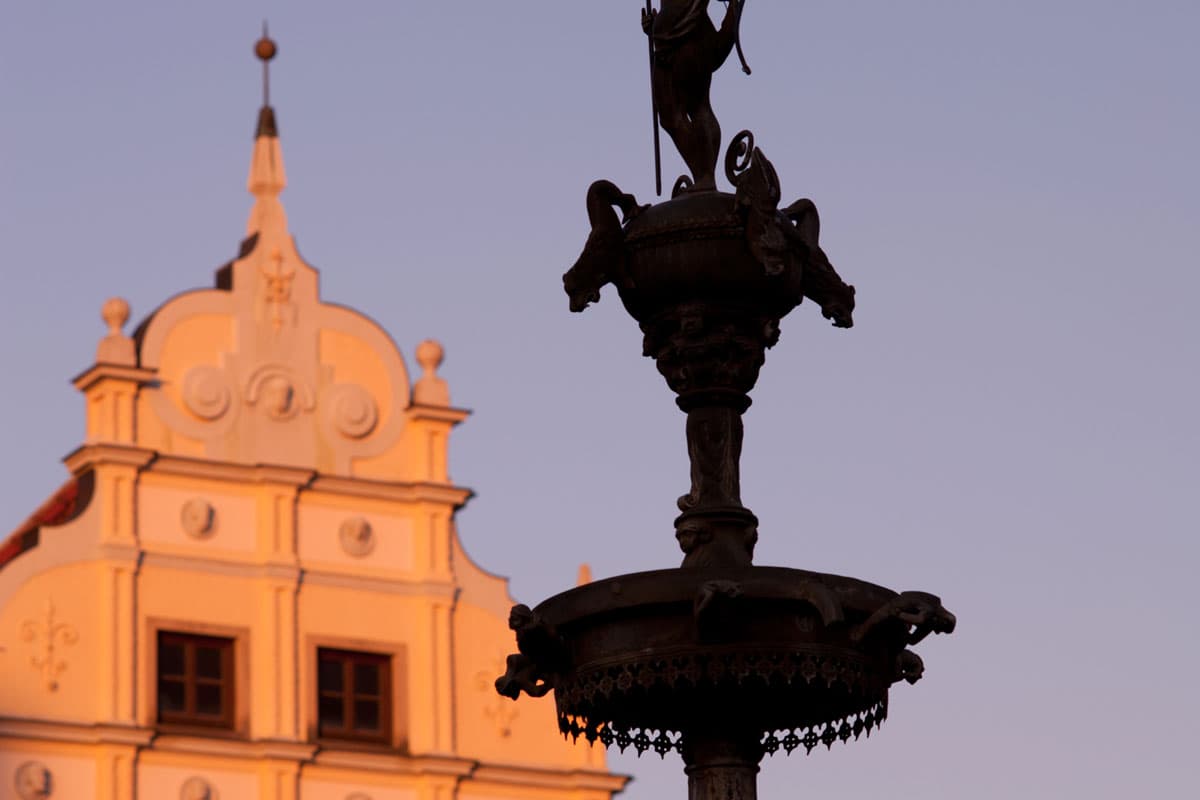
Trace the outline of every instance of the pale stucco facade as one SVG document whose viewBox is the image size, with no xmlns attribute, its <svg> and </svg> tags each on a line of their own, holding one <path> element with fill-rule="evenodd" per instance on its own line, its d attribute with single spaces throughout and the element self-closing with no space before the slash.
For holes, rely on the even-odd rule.
<svg viewBox="0 0 1200 800">
<path fill-rule="evenodd" d="M 454 516 L 471 495 L 447 473 L 448 438 L 468 413 L 453 406 L 437 369 L 443 354 L 435 342 L 423 342 L 414 353 L 422 372 L 414 382 L 389 335 L 362 313 L 320 300 L 317 273 L 297 253 L 278 197 L 286 181 L 272 111 L 263 108 L 249 182 L 254 204 L 240 256 L 217 272 L 215 288 L 186 292 L 168 300 L 127 336 L 128 305 L 112 299 L 103 308 L 109 331 L 97 348 L 96 362 L 73 381 L 86 400 L 86 438 L 64 461 L 73 477 L 0 548 L 0 797 L 183 800 L 607 800 L 626 780 L 607 771 L 600 751 L 558 737 L 552 698 L 511 703 L 491 688 L 514 641 L 505 624 L 511 601 L 505 581 L 480 569 L 463 553 Z M 371 701 L 387 713 L 376 742 L 340 741 L 318 725 L 318 652 L 367 652 L 381 666 L 386 696 Z M 209 637 L 229 659 L 222 686 L 227 723 L 211 728 L 164 722 L 163 634 Z M 201 680 L 195 661 L 181 682 Z"/>
</svg>

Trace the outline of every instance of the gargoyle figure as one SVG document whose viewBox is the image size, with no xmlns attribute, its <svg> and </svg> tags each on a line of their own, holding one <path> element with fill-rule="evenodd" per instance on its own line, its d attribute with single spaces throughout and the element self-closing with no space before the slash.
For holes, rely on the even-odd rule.
<svg viewBox="0 0 1200 800">
<path fill-rule="evenodd" d="M 801 199 L 784 209 L 782 213 L 792 225 L 789 233 L 798 238 L 806 249 L 805 272 L 803 278 L 803 295 L 820 305 L 823 317 L 832 320 L 835 327 L 849 328 L 853 326 L 852 312 L 855 306 L 855 288 L 842 280 L 819 245 L 820 220 L 816 207 L 811 200 Z"/>
<path fill-rule="evenodd" d="M 896 659 L 896 680 L 904 680 L 911 684 L 915 684 L 924 675 L 924 662 L 916 653 L 906 649 L 900 652 Z"/>
<path fill-rule="evenodd" d="M 553 687 L 547 676 L 539 671 L 534 661 L 527 656 L 519 653 L 506 656 L 506 673 L 495 680 L 495 688 L 499 694 L 517 700 L 522 691 L 532 697 L 541 697 L 548 693 Z"/>
<path fill-rule="evenodd" d="M 622 226 L 648 206 L 639 206 L 632 194 L 622 193 L 616 185 L 606 179 L 592 183 L 587 192 L 587 212 L 592 229 L 581 254 L 573 266 L 563 277 L 564 287 L 569 297 L 570 309 L 575 312 L 582 311 L 588 304 L 599 301 L 601 288 L 609 282 L 620 284 L 628 280 L 626 267 L 628 256 L 624 246 L 625 233 Z M 613 206 L 620 207 L 623 216 L 619 219 Z"/>
<path fill-rule="evenodd" d="M 660 123 L 672 139 L 692 174 L 694 190 L 715 190 L 715 167 L 719 159 L 721 136 L 719 124 L 711 106 L 710 95 L 712 76 L 725 62 L 737 42 L 744 0 L 729 0 L 720 30 L 715 27 L 708 13 L 709 0 L 662 0 L 661 11 L 648 13 L 642 10 L 642 25 L 653 44 L 652 89 Z"/>
<path fill-rule="evenodd" d="M 791 279 L 800 280 L 802 295 L 821 305 L 823 316 L 838 327 L 853 327 L 855 288 L 844 283 L 819 245 L 820 219 L 815 205 L 811 200 L 801 199 L 781 211 L 778 207 L 781 195 L 779 179 L 773 165 L 753 143 L 753 134 L 744 130 L 734 138 L 726 154 L 725 167 L 727 178 L 736 186 L 735 203 L 745 222 L 748 246 L 752 254 L 770 277 L 788 273 Z"/>
<path fill-rule="evenodd" d="M 952 633 L 957 622 L 955 616 L 944 608 L 937 596 L 924 592 L 910 591 L 902 593 L 876 611 L 871 617 L 852 633 L 851 638 L 856 641 L 864 639 L 889 620 L 896 620 L 903 624 L 905 635 L 905 642 L 912 646 L 922 641 L 929 633 Z"/>
<path fill-rule="evenodd" d="M 506 673 L 495 681 L 495 685 L 498 692 L 515 700 L 522 690 L 534 697 L 543 696 L 554 687 L 555 675 L 560 673 L 564 667 L 565 652 L 562 642 L 557 633 L 542 617 L 523 604 L 518 604 L 510 610 L 509 627 L 515 632 L 519 653 L 508 656 L 506 660 Z"/>
</svg>

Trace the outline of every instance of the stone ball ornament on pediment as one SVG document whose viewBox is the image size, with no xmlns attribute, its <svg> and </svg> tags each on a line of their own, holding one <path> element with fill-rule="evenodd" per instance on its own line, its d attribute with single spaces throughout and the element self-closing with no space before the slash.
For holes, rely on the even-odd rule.
<svg viewBox="0 0 1200 800">
<path fill-rule="evenodd" d="M 216 519 L 215 510 L 211 503 L 202 498 L 193 498 L 184 503 L 180 512 L 181 527 L 188 536 L 198 539 L 208 538 L 214 532 Z"/>
<path fill-rule="evenodd" d="M 50 769 L 40 762 L 34 761 L 28 761 L 21 764 L 17 769 L 14 776 L 14 786 L 16 790 L 16 797 L 20 800 L 45 800 L 53 796 L 53 777 Z"/>
</svg>

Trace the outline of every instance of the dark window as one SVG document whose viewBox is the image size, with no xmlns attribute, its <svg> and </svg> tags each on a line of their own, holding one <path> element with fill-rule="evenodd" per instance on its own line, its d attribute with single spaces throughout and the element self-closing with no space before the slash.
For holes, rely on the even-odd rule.
<svg viewBox="0 0 1200 800">
<path fill-rule="evenodd" d="M 234 702 L 233 653 L 234 643 L 232 639 L 159 631 L 158 636 L 157 714 L 158 722 L 232 728 Z"/>
<path fill-rule="evenodd" d="M 390 683 L 391 663 L 390 656 L 322 648 L 318 652 L 318 733 L 320 737 L 386 742 L 390 737 Z"/>
</svg>

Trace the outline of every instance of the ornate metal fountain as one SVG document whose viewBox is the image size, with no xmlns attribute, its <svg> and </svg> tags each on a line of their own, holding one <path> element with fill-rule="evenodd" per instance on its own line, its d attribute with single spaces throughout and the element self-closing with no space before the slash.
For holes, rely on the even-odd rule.
<svg viewBox="0 0 1200 800">
<path fill-rule="evenodd" d="M 886 718 L 889 686 L 922 677 L 923 661 L 909 649 L 930 633 L 951 633 L 956 621 L 936 596 L 921 592 L 897 592 L 853 578 L 751 564 L 759 521 L 741 502 L 739 470 L 743 418 L 766 351 L 778 341 L 780 319 L 808 297 L 836 327 L 851 328 L 855 289 L 842 281 L 819 245 L 819 219 L 815 205 L 805 198 L 780 209 L 781 188 L 774 168 L 745 130 L 733 138 L 723 163 L 733 194 L 716 189 L 720 128 L 708 100 L 711 77 L 736 46 L 744 0 L 729 0 L 720 28 L 709 19 L 706 0 L 663 0 L 661 11 L 642 12 L 650 47 L 655 123 L 668 132 L 692 174 L 676 181 L 670 201 L 646 206 L 603 179 L 586 192 L 591 231 L 581 256 L 563 278 L 572 311 L 582 311 L 610 282 L 644 334 L 644 355 L 654 358 L 685 415 L 692 487 L 680 499 L 674 531 L 684 555 L 682 567 L 618 576 L 562 592 L 531 609 L 518 604 L 509 617 L 519 647 L 495 685 L 503 696 L 554 694 L 562 733 L 641 752 L 682 753 L 692 800 L 753 799 L 758 765 L 764 754 L 832 744 L 867 734 Z"/>
</svg>

